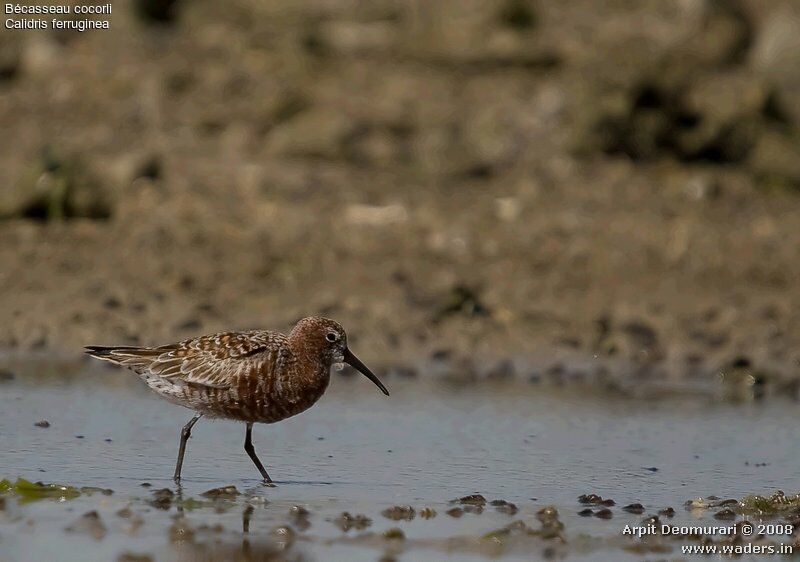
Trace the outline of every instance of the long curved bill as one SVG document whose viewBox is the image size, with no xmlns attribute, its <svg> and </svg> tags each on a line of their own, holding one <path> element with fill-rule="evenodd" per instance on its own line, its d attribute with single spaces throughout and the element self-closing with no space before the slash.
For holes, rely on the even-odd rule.
<svg viewBox="0 0 800 562">
<path fill-rule="evenodd" d="M 369 379 L 387 396 L 389 396 L 389 392 L 383 384 L 373 372 L 368 368 L 347 348 L 344 353 L 344 361 L 360 372 Z"/>
</svg>

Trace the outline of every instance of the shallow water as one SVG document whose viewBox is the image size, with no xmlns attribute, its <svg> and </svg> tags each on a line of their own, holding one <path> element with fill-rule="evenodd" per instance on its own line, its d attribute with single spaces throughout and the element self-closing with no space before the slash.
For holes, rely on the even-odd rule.
<svg viewBox="0 0 800 562">
<path fill-rule="evenodd" d="M 257 472 L 242 449 L 244 426 L 231 422 L 201 420 L 194 428 L 184 463 L 182 497 L 202 500 L 202 491 L 231 484 L 244 493 L 233 500 L 185 511 L 181 526 L 195 530 L 192 537 L 174 530 L 178 507 L 161 510 L 148 505 L 154 489 L 170 488 L 180 429 L 192 413 L 158 399 L 127 371 L 100 368 L 67 377 L 20 374 L 15 380 L 0 383 L 0 476 L 112 489 L 113 495 L 93 494 L 62 502 L 51 500 L 20 504 L 10 497 L 0 517 L 0 561 L 114 559 L 123 552 L 151 555 L 158 560 L 262 559 L 282 545 L 271 530 L 287 523 L 297 531 L 295 541 L 276 555 L 284 559 L 375 560 L 388 553 L 403 560 L 482 559 L 501 554 L 510 560 L 544 556 L 549 547 L 571 559 L 639 560 L 643 555 L 621 549 L 621 528 L 646 516 L 625 513 L 620 506 L 640 501 L 651 515 L 670 505 L 678 511 L 672 523 L 703 519 L 710 525 L 732 525 L 712 519 L 713 512 L 687 512 L 682 505 L 687 499 L 714 494 L 726 498 L 800 488 L 796 450 L 796 405 L 788 401 L 741 404 L 719 403 L 707 399 L 640 402 L 601 396 L 586 387 L 550 388 L 515 381 L 453 386 L 425 380 L 387 380 L 393 396 L 384 398 L 367 379 L 335 376 L 327 395 L 308 412 L 275 425 L 255 427 L 255 446 L 278 487 L 261 487 Z M 518 520 L 539 529 L 535 513 L 546 505 L 555 505 L 565 526 L 566 546 L 544 540 L 487 548 L 483 534 Z M 447 515 L 450 500 L 475 492 L 516 503 L 520 511 L 511 517 L 487 505 L 482 514 Z M 592 493 L 616 500 L 611 520 L 578 516 L 578 495 Z M 393 522 L 380 513 L 395 504 L 436 509 L 436 518 Z M 89 510 L 97 510 L 106 532 L 100 540 L 81 530 L 69 533 L 64 529 Z M 367 515 L 373 522 L 367 529 L 344 532 L 331 521 L 344 511 Z M 295 504 L 310 510 L 306 530 L 288 515 Z M 143 522 L 137 529 L 115 512 L 127 505 Z M 407 540 L 388 541 L 380 535 L 394 526 L 403 530 Z M 242 533 L 243 512 L 252 504 L 248 533 Z M 41 418 L 52 423 L 48 429 L 33 426 Z"/>
</svg>

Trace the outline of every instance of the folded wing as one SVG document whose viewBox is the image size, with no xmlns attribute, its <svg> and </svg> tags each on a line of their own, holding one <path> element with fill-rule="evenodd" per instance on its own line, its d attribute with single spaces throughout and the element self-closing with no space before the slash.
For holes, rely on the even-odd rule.
<svg viewBox="0 0 800 562">
<path fill-rule="evenodd" d="M 85 349 L 91 356 L 127 367 L 138 373 L 154 375 L 176 383 L 184 383 L 212 388 L 225 389 L 237 384 L 241 377 L 254 377 L 264 370 L 278 367 L 279 363 L 286 360 L 285 336 L 274 332 L 258 331 L 243 332 L 226 332 L 199 337 L 168 345 L 153 348 L 139 347 L 108 347 L 92 346 Z"/>
</svg>

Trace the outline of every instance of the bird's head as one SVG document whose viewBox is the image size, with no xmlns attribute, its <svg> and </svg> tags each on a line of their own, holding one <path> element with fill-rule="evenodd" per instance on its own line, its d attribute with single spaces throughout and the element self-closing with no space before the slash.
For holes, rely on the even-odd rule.
<svg viewBox="0 0 800 562">
<path fill-rule="evenodd" d="M 338 322 L 324 317 L 312 316 L 300 320 L 294 327 L 289 336 L 293 348 L 299 353 L 303 355 L 317 358 L 329 366 L 335 363 L 348 363 L 378 386 L 381 391 L 388 396 L 389 392 L 375 374 L 368 368 L 349 350 L 347 342 L 347 335 L 344 329 Z"/>
</svg>

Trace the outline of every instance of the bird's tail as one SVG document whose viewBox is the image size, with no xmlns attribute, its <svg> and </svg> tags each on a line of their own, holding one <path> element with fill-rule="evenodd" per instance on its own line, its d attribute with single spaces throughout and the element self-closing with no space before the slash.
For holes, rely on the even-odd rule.
<svg viewBox="0 0 800 562">
<path fill-rule="evenodd" d="M 95 358 L 128 367 L 134 367 L 139 365 L 150 364 L 154 358 L 160 354 L 161 352 L 151 348 L 147 348 L 126 346 L 87 346 L 83 348 L 85 353 Z"/>
</svg>

